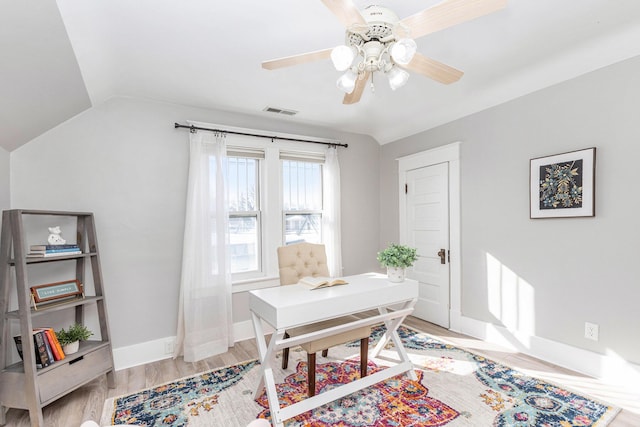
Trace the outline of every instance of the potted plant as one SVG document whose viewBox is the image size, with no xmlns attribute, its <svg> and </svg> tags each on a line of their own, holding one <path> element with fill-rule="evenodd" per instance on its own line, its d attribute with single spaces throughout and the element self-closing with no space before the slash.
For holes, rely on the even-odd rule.
<svg viewBox="0 0 640 427">
<path fill-rule="evenodd" d="M 65 354 L 72 354 L 78 351 L 80 341 L 87 340 L 93 333 L 85 326 L 81 324 L 75 323 L 66 330 L 64 328 L 56 332 L 56 336 L 62 347 Z"/>
<path fill-rule="evenodd" d="M 402 245 L 392 243 L 385 249 L 377 254 L 377 259 L 383 267 L 387 267 L 387 274 L 390 281 L 395 282 L 400 282 L 404 281 L 405 273 L 405 269 L 412 266 L 414 262 L 418 259 L 417 253 L 417 249 Z"/>
</svg>

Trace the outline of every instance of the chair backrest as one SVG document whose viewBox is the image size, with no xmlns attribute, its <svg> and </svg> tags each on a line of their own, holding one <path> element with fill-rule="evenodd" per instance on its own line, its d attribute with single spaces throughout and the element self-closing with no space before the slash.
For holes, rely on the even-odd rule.
<svg viewBox="0 0 640 427">
<path fill-rule="evenodd" d="M 296 284 L 302 277 L 311 276 L 329 276 L 329 272 L 324 244 L 315 244 L 303 242 L 280 247 L 277 250 L 279 268 L 280 284 L 283 285 Z"/>
</svg>

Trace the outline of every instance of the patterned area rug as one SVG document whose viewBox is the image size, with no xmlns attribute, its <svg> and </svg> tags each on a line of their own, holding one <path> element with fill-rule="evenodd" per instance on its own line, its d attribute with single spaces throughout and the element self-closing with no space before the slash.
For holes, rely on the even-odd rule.
<svg viewBox="0 0 640 427">
<path fill-rule="evenodd" d="M 291 419 L 284 424 L 288 427 L 310 426 L 357 427 L 371 426 L 478 427 L 486 426 L 541 427 L 607 426 L 619 409 L 527 375 L 483 357 L 442 342 L 428 335 L 402 326 L 398 333 L 417 369 L 418 381 L 413 381 L 403 376 L 393 378 Z M 257 417 L 270 418 L 268 404 L 264 391 L 255 402 L 251 397 L 259 378 L 259 363 L 254 360 L 186 378 L 128 395 L 109 399 L 105 402 L 101 424 L 130 424 L 152 426 L 244 426 Z M 321 392 L 359 378 L 358 342 L 330 349 L 328 359 L 318 356 L 317 388 Z M 281 375 L 276 378 L 281 407 L 306 398 L 306 353 L 292 349 L 288 371 L 274 370 Z M 398 356 L 392 348 L 383 351 L 380 357 L 369 362 L 369 371 L 374 372 L 394 363 Z M 373 347 L 383 333 L 383 327 L 375 327 L 370 342 Z"/>
</svg>

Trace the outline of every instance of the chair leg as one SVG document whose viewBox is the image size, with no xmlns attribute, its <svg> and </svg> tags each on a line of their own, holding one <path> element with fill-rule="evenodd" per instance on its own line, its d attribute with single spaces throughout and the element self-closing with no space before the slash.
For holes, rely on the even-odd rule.
<svg viewBox="0 0 640 427">
<path fill-rule="evenodd" d="M 328 349 L 324 349 L 323 351 L 322 349 L 322 355 L 323 357 L 327 357 L 328 353 Z"/>
<path fill-rule="evenodd" d="M 282 370 L 287 369 L 288 365 L 289 353 L 289 348 L 287 347 L 283 349 L 282 354 Z M 283 338 L 285 339 L 289 338 L 289 334 L 285 331 Z"/>
<path fill-rule="evenodd" d="M 360 355 L 361 363 L 360 361 L 361 378 L 366 376 L 367 374 L 368 358 L 368 344 L 369 340 L 368 337 L 366 338 L 362 338 L 360 342 Z"/>
<path fill-rule="evenodd" d="M 307 365 L 308 373 L 307 371 L 308 377 L 308 397 L 311 397 L 315 395 L 316 375 L 315 377 L 316 369 L 316 353 L 308 353 L 307 356 L 308 361 Z"/>
</svg>

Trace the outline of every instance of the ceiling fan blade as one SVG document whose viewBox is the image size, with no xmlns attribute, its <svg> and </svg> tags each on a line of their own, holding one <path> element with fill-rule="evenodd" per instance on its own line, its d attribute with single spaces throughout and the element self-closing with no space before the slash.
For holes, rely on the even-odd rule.
<svg viewBox="0 0 640 427">
<path fill-rule="evenodd" d="M 351 0 L 321 0 L 340 21 L 347 29 L 354 24 L 358 24 L 365 25 L 366 23 L 364 19 L 355 5 Z"/>
<path fill-rule="evenodd" d="M 410 63 L 402 66 L 408 70 L 424 75 L 443 84 L 449 84 L 458 81 L 464 73 L 461 71 L 442 63 L 427 57 L 418 53 L 416 53 Z"/>
<path fill-rule="evenodd" d="M 262 63 L 262 68 L 269 70 L 271 70 L 306 63 L 320 60 L 329 59 L 331 54 L 332 49 L 321 50 L 277 59 L 266 61 Z"/>
<path fill-rule="evenodd" d="M 507 6 L 507 0 L 446 0 L 441 3 L 417 13 L 402 20 L 401 23 L 407 26 L 410 31 L 410 37 L 414 39 L 494 12 Z"/>
<path fill-rule="evenodd" d="M 358 76 L 354 90 L 350 94 L 346 94 L 343 100 L 343 104 L 353 104 L 359 102 L 361 98 L 363 92 L 365 88 L 370 75 L 370 71 L 364 71 L 363 74 Z"/>
</svg>

